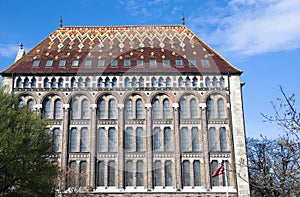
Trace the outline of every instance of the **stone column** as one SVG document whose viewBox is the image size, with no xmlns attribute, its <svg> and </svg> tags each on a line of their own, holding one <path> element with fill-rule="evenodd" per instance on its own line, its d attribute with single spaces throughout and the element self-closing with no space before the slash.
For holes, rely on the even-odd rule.
<svg viewBox="0 0 300 197">
<path fill-rule="evenodd" d="M 146 167 L 147 171 L 146 174 L 147 180 L 146 187 L 149 191 L 153 189 L 153 180 L 152 176 L 153 176 L 152 172 L 153 168 L 153 159 L 152 140 L 152 130 L 151 125 L 152 120 L 151 115 L 151 103 L 147 103 L 146 105 L 145 103 L 146 111 Z"/>
<path fill-rule="evenodd" d="M 91 111 L 91 124 L 89 132 L 90 140 L 90 157 L 89 180 L 89 184 L 92 188 L 96 188 L 96 183 L 95 179 L 96 175 L 96 168 L 95 170 L 96 163 L 97 147 L 96 149 L 97 143 L 97 137 L 96 132 L 97 134 L 97 129 L 96 124 L 97 126 L 97 121 L 96 112 L 97 104 L 92 104 L 90 105 Z"/>
<path fill-rule="evenodd" d="M 63 127 L 61 139 L 62 141 L 61 158 L 61 168 L 64 173 L 66 173 L 68 165 L 68 140 L 69 122 L 69 104 L 63 104 Z M 65 176 L 62 185 L 63 188 L 61 189 L 65 189 L 66 185 L 66 182 L 67 180 Z"/>
<path fill-rule="evenodd" d="M 206 103 L 200 103 L 199 106 L 201 110 L 200 117 L 201 122 L 202 144 L 202 153 L 203 163 L 201 166 L 201 171 L 203 183 L 204 188 L 208 190 L 211 188 L 210 173 L 210 166 L 209 149 L 207 124 L 207 120 Z"/>
<path fill-rule="evenodd" d="M 125 120 L 124 115 L 124 104 L 118 104 L 118 144 L 118 161 L 117 166 L 118 166 L 116 170 L 117 170 L 118 176 L 117 184 L 116 185 L 118 189 L 123 189 L 125 188 L 124 177 L 124 164 L 125 160 L 124 147 L 124 129 L 125 123 L 124 125 Z"/>
<path fill-rule="evenodd" d="M 180 144 L 180 138 L 179 119 L 179 113 L 178 111 L 179 105 L 178 103 L 174 103 L 172 104 L 173 112 L 173 116 L 174 132 L 173 134 L 175 142 L 175 154 L 174 152 L 175 158 L 175 163 L 174 161 L 175 169 L 175 176 L 176 188 L 179 192 L 180 191 L 182 187 L 181 164 Z"/>
</svg>

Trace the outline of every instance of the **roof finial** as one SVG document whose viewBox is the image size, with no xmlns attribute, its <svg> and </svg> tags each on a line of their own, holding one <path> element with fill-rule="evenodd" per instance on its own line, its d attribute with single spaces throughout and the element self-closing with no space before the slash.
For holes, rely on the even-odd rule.
<svg viewBox="0 0 300 197">
<path fill-rule="evenodd" d="M 185 18 L 183 13 L 182 16 L 182 25 L 185 25 Z"/>
<path fill-rule="evenodd" d="M 19 47 L 19 49 L 23 49 L 23 45 L 22 42 L 20 42 Z"/>
<path fill-rule="evenodd" d="M 60 17 L 60 28 L 64 27 L 63 26 L 63 20 L 61 15 Z"/>
</svg>

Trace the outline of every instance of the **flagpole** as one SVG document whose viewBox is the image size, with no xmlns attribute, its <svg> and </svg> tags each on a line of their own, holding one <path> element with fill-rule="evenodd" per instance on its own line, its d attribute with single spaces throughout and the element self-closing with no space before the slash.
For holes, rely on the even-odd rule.
<svg viewBox="0 0 300 197">
<path fill-rule="evenodd" d="M 225 174 L 224 172 L 225 177 L 225 181 L 226 191 L 226 197 L 228 197 L 228 185 L 227 174 L 226 161 L 224 164 L 224 170 Z"/>
</svg>

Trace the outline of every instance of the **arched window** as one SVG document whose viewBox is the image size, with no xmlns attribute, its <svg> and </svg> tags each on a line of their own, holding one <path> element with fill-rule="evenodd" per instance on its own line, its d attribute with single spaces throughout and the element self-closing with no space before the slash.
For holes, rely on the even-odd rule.
<svg viewBox="0 0 300 197">
<path fill-rule="evenodd" d="M 216 151 L 217 151 L 217 138 L 216 129 L 214 127 L 210 127 L 208 133 L 209 131 L 209 151 L 213 152 Z"/>
<path fill-rule="evenodd" d="M 24 88 L 29 88 L 29 79 L 26 77 L 24 81 Z"/>
<path fill-rule="evenodd" d="M 170 151 L 172 151 L 171 136 L 171 129 L 169 128 L 164 128 L 164 150 L 165 152 Z"/>
<path fill-rule="evenodd" d="M 199 151 L 199 134 L 198 129 L 197 127 L 193 127 L 192 130 L 192 151 L 194 152 Z"/>
<path fill-rule="evenodd" d="M 108 133 L 108 152 L 115 152 L 116 150 L 116 129 L 114 128 L 109 128 Z"/>
<path fill-rule="evenodd" d="M 225 81 L 223 77 L 221 77 L 219 83 L 221 88 L 224 88 L 225 86 Z"/>
<path fill-rule="evenodd" d="M 151 87 L 156 87 L 157 85 L 157 81 L 155 77 L 152 77 L 151 82 Z"/>
<path fill-rule="evenodd" d="M 193 164 L 194 180 L 194 186 L 200 186 L 201 184 L 201 173 L 200 166 L 200 162 L 199 160 L 195 160 Z"/>
<path fill-rule="evenodd" d="M 171 79 L 168 77 L 167 76 L 166 83 L 166 87 L 171 87 Z"/>
<path fill-rule="evenodd" d="M 60 150 L 60 129 L 58 128 L 54 128 L 53 133 L 53 148 L 54 152 L 59 152 Z"/>
<path fill-rule="evenodd" d="M 205 81 L 205 85 L 208 89 L 210 86 L 210 81 L 209 77 L 206 77 Z"/>
<path fill-rule="evenodd" d="M 49 88 L 49 79 L 47 78 L 44 79 L 43 87 L 45 88 Z"/>
<path fill-rule="evenodd" d="M 127 161 L 125 164 L 125 185 L 128 186 L 133 186 L 133 163 L 130 159 L 130 161 Z"/>
<path fill-rule="evenodd" d="M 71 107 L 72 111 L 72 119 L 79 119 L 79 114 L 78 116 L 79 112 L 78 101 L 79 100 L 75 99 L 72 101 L 72 109 Z"/>
<path fill-rule="evenodd" d="M 53 78 L 51 80 L 51 88 L 56 88 L 56 80 L 57 79 Z"/>
<path fill-rule="evenodd" d="M 144 151 L 143 140 L 144 132 L 143 134 L 143 129 L 142 127 L 138 127 L 136 130 L 136 152 L 140 152 Z"/>
<path fill-rule="evenodd" d="M 136 119 L 142 119 L 143 117 L 143 113 L 142 100 L 141 99 L 137 99 L 136 102 Z"/>
<path fill-rule="evenodd" d="M 198 80 L 195 76 L 193 79 L 192 85 L 193 87 L 197 87 L 198 81 Z"/>
<path fill-rule="evenodd" d="M 125 86 L 125 88 L 129 88 L 130 86 L 130 82 L 128 77 L 126 77 L 124 82 Z"/>
<path fill-rule="evenodd" d="M 115 115 L 116 115 L 115 112 L 116 107 L 115 104 L 115 100 L 114 99 L 110 99 L 109 102 L 109 104 L 108 109 L 109 107 L 108 115 L 109 119 L 115 119 L 116 118 Z"/>
<path fill-rule="evenodd" d="M 165 99 L 163 102 L 163 118 L 166 119 L 170 119 L 170 104 L 168 99 Z"/>
<path fill-rule="evenodd" d="M 78 88 L 80 89 L 84 87 L 83 83 L 83 79 L 80 77 L 78 80 Z"/>
<path fill-rule="evenodd" d="M 165 164 L 165 186 L 172 186 L 172 162 L 170 161 L 166 161 Z"/>
<path fill-rule="evenodd" d="M 58 84 L 58 88 L 63 88 L 64 86 L 64 82 L 63 78 L 59 78 Z"/>
<path fill-rule="evenodd" d="M 125 148 L 126 152 L 132 152 L 133 150 L 133 129 L 130 127 L 126 129 L 125 134 Z"/>
<path fill-rule="evenodd" d="M 31 88 L 36 88 L 36 80 L 37 79 L 33 78 L 31 80 Z"/>
<path fill-rule="evenodd" d="M 189 151 L 189 147 L 188 132 L 188 128 L 184 127 L 181 129 L 180 135 L 181 134 L 180 138 L 181 140 L 181 152 L 185 152 Z"/>
<path fill-rule="evenodd" d="M 209 119 L 214 118 L 214 104 L 212 99 L 210 97 L 207 102 L 207 116 Z"/>
<path fill-rule="evenodd" d="M 140 88 L 144 87 L 144 80 L 141 76 L 139 79 L 139 86 Z"/>
<path fill-rule="evenodd" d="M 110 79 L 107 77 L 106 76 L 105 83 L 105 88 L 109 88 L 110 86 Z"/>
<path fill-rule="evenodd" d="M 212 174 L 217 170 L 218 166 L 218 162 L 215 160 L 214 159 L 211 163 L 211 173 L 209 174 Z M 214 176 L 216 177 L 211 178 L 212 186 L 219 186 L 219 176 Z"/>
<path fill-rule="evenodd" d="M 74 77 L 72 77 L 71 82 L 71 88 L 76 88 L 76 81 Z"/>
<path fill-rule="evenodd" d="M 187 117 L 187 106 L 186 99 L 181 99 L 180 102 L 180 118 L 182 119 L 186 119 Z"/>
<path fill-rule="evenodd" d="M 82 100 L 81 105 L 81 119 L 88 119 L 89 115 L 88 113 L 89 111 L 88 101 L 89 100 L 86 99 Z"/>
<path fill-rule="evenodd" d="M 226 135 L 226 131 L 225 127 L 221 127 L 219 131 L 220 133 L 220 151 L 222 152 L 227 151 L 227 142 L 226 138 L 227 139 Z"/>
<path fill-rule="evenodd" d="M 224 103 L 223 99 L 219 99 L 217 102 L 218 114 L 218 118 L 220 119 L 224 119 L 225 118 Z"/>
<path fill-rule="evenodd" d="M 43 117 L 47 119 L 51 118 L 51 101 L 48 99 L 47 98 L 44 102 L 44 107 L 43 105 L 44 111 Z"/>
<path fill-rule="evenodd" d="M 129 98 L 126 102 L 125 108 L 126 116 L 125 114 L 126 119 L 132 119 L 133 118 L 132 113 L 132 100 L 130 99 Z"/>
<path fill-rule="evenodd" d="M 107 181 L 108 179 L 108 186 L 115 186 L 115 161 L 109 161 L 108 164 L 108 174 L 107 179 L 108 177 Z"/>
<path fill-rule="evenodd" d="M 160 151 L 160 128 L 155 127 L 153 133 L 154 131 L 153 136 L 153 151 L 155 152 Z"/>
<path fill-rule="evenodd" d="M 21 99 L 18 103 L 18 108 L 22 108 L 24 105 L 23 101 Z M 45 116 L 44 115 L 44 117 L 45 117 Z"/>
<path fill-rule="evenodd" d="M 77 152 L 77 130 L 76 128 L 72 128 L 71 130 L 70 141 L 70 152 Z"/>
<path fill-rule="evenodd" d="M 144 165 L 143 161 L 137 161 L 136 166 L 136 186 L 143 186 L 144 184 L 144 170 L 143 165 Z"/>
<path fill-rule="evenodd" d="M 87 174 L 86 176 L 87 167 L 87 163 L 86 161 L 82 161 L 81 163 L 80 161 L 80 184 L 78 184 L 82 187 L 85 187 L 86 185 L 86 178 Z"/>
<path fill-rule="evenodd" d="M 86 128 L 82 128 L 81 130 L 80 145 L 80 152 L 88 152 L 88 129 Z"/>
<path fill-rule="evenodd" d="M 161 166 L 161 161 L 155 161 L 154 166 L 154 186 L 162 186 L 162 181 Z"/>
<path fill-rule="evenodd" d="M 190 87 L 190 78 L 188 76 L 186 79 L 186 87 Z"/>
<path fill-rule="evenodd" d="M 18 78 L 16 84 L 17 89 L 18 88 L 22 88 L 22 79 L 20 78 Z"/>
<path fill-rule="evenodd" d="M 34 101 L 30 99 L 27 103 L 28 109 L 33 110 L 34 110 Z"/>
<path fill-rule="evenodd" d="M 56 101 L 55 99 L 54 106 L 54 119 L 62 119 L 62 112 L 61 114 L 62 110 L 62 104 L 60 100 L 58 98 Z"/>
<path fill-rule="evenodd" d="M 102 88 L 103 86 L 103 79 L 101 77 L 98 79 L 97 86 L 98 88 Z"/>
<path fill-rule="evenodd" d="M 163 79 L 164 78 L 160 77 L 158 83 L 158 87 L 163 87 Z"/>
<path fill-rule="evenodd" d="M 158 99 L 155 99 L 153 103 L 152 113 L 153 119 L 159 119 L 160 117 L 160 104 Z"/>
<path fill-rule="evenodd" d="M 183 186 L 190 186 L 190 162 L 186 160 L 184 162 L 183 160 L 182 167 L 182 174 Z"/>
<path fill-rule="evenodd" d="M 190 100 L 190 116 L 193 120 L 194 119 L 198 118 L 197 108 L 198 110 L 196 99 L 194 99 L 194 98 Z"/>
<path fill-rule="evenodd" d="M 98 102 L 98 118 L 101 119 L 105 119 L 105 101 L 106 100 L 102 99 Z"/>
<path fill-rule="evenodd" d="M 85 88 L 90 88 L 91 86 L 90 81 L 91 81 L 88 76 L 85 80 Z"/>
<path fill-rule="evenodd" d="M 99 161 L 98 164 L 98 171 L 97 182 L 97 186 L 104 186 L 104 169 L 105 165 L 104 161 Z"/>
<path fill-rule="evenodd" d="M 112 80 L 112 88 L 116 88 L 118 86 L 117 81 L 118 80 L 114 77 Z"/>
<path fill-rule="evenodd" d="M 131 86 L 135 88 L 136 86 L 137 88 L 137 80 L 134 76 L 132 79 L 132 85 Z"/>
<path fill-rule="evenodd" d="M 180 77 L 178 80 L 178 87 L 182 87 L 183 85 L 183 79 Z"/>
<path fill-rule="evenodd" d="M 217 78 L 215 77 L 213 77 L 213 81 L 212 84 L 215 89 L 217 86 Z"/>
<path fill-rule="evenodd" d="M 105 132 L 105 128 L 100 128 L 98 129 L 97 142 L 98 152 L 104 152 L 106 151 L 106 147 L 105 144 L 106 146 L 105 140 L 106 142 L 105 138 L 106 138 Z"/>
</svg>

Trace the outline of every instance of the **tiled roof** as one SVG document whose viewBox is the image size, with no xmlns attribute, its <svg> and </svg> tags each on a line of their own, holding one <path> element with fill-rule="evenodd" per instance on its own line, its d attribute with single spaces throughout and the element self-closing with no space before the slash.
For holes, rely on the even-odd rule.
<svg viewBox="0 0 300 197">
<path fill-rule="evenodd" d="M 3 72 L 2 75 L 39 74 L 74 74 L 87 73 L 91 74 L 106 73 L 163 73 L 185 72 L 188 73 L 224 73 L 239 74 L 242 72 L 234 67 L 206 44 L 189 29 L 183 25 L 162 25 L 160 26 L 122 26 L 100 27 L 63 27 L 57 29 L 24 56 Z M 60 60 L 66 60 L 65 66 L 58 65 Z M 46 66 L 46 62 L 50 60 L 54 61 L 51 66 Z M 73 60 L 79 60 L 79 65 L 74 67 Z M 111 64 L 112 60 L 117 60 L 117 67 Z M 164 60 L 169 60 L 170 65 L 163 65 Z M 33 66 L 34 61 L 39 62 L 38 66 Z M 182 61 L 183 65 L 179 65 Z M 136 64 L 139 60 L 139 65 Z M 100 59 L 101 63 L 98 63 Z"/>
</svg>

